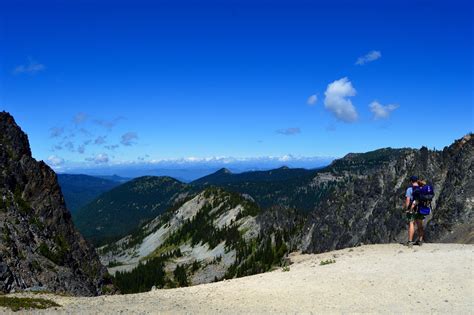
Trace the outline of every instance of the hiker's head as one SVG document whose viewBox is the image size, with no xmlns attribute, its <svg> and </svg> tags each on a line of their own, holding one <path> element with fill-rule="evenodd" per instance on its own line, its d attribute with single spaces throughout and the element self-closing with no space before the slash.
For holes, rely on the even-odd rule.
<svg viewBox="0 0 474 315">
<path fill-rule="evenodd" d="M 418 180 L 417 182 L 420 187 L 422 187 L 426 185 L 426 181 L 422 180 Z"/>
<path fill-rule="evenodd" d="M 416 176 L 411 176 L 410 178 L 410 182 L 413 184 L 418 182 L 419 178 Z"/>
</svg>

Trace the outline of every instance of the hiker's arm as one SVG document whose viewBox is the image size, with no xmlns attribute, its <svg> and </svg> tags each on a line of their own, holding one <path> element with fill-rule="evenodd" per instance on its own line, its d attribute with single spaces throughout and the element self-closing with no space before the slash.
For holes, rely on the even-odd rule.
<svg viewBox="0 0 474 315">
<path fill-rule="evenodd" d="M 410 197 L 406 197 L 405 206 L 403 207 L 407 210 L 409 210 L 411 201 Z"/>
</svg>

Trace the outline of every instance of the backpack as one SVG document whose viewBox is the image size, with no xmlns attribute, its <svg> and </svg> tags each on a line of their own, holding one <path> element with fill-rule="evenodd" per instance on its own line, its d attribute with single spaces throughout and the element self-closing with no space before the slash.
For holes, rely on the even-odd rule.
<svg viewBox="0 0 474 315">
<path fill-rule="evenodd" d="M 434 197 L 434 190 L 432 186 L 428 184 L 425 185 L 419 189 L 419 201 L 424 202 L 431 202 Z"/>
<path fill-rule="evenodd" d="M 413 194 L 414 200 L 418 202 L 418 213 L 425 216 L 430 214 L 431 212 L 431 202 L 434 197 L 434 190 L 432 185 L 428 184 L 425 185 L 421 187 L 419 187 L 413 186 Z"/>
</svg>

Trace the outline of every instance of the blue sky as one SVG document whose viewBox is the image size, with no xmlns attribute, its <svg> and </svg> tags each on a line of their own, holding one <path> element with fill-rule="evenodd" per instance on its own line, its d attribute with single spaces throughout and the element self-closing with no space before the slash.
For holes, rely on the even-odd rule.
<svg viewBox="0 0 474 315">
<path fill-rule="evenodd" d="M 3 1 L 0 8 L 1 28 L 0 71 L 0 109 L 10 111 L 29 136 L 35 158 L 47 160 L 55 168 L 120 163 L 136 163 L 181 158 L 295 156 L 299 157 L 336 156 L 386 147 L 444 147 L 473 129 L 473 6 L 471 1 L 210 1 L 63 1 Z"/>
</svg>

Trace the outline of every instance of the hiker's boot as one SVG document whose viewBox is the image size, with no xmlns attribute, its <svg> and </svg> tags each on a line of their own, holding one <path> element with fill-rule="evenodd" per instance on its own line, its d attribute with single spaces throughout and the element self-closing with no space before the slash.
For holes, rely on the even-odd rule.
<svg viewBox="0 0 474 315">
<path fill-rule="evenodd" d="M 415 243 L 413 241 L 409 241 L 404 244 L 409 248 L 412 248 Z"/>
<path fill-rule="evenodd" d="M 418 246 L 422 246 L 423 244 L 423 240 L 419 240 L 419 238 L 414 244 Z"/>
</svg>

